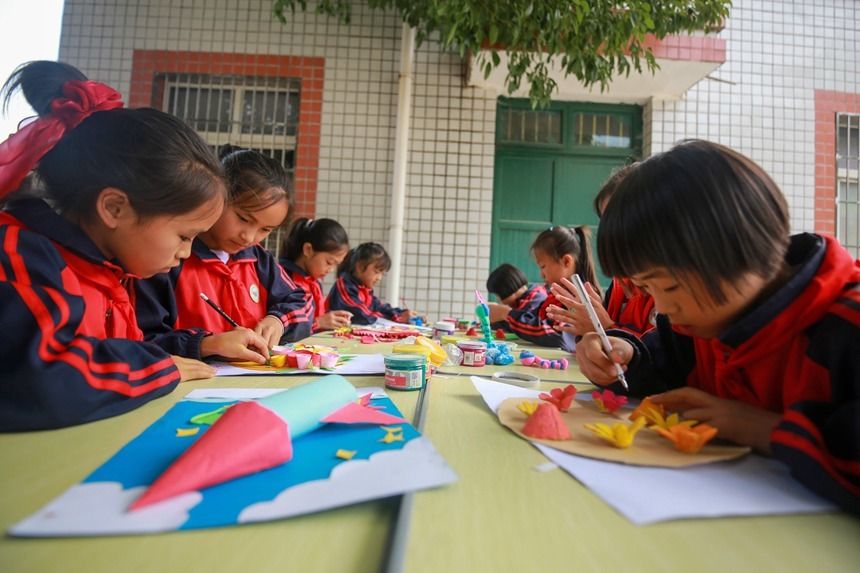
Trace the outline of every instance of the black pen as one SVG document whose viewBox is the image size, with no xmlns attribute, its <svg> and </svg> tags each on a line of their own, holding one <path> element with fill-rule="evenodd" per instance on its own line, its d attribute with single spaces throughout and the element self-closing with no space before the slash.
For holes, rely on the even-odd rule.
<svg viewBox="0 0 860 573">
<path fill-rule="evenodd" d="M 233 319 L 221 308 L 205 294 L 201 292 L 200 295 L 201 299 L 209 305 L 235 328 L 238 328 L 240 325 Z"/>
</svg>

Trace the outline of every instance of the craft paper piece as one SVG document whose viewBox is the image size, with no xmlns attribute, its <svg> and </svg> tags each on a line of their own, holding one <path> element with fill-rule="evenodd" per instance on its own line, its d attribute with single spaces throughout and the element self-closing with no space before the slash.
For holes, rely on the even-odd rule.
<svg viewBox="0 0 860 573">
<path fill-rule="evenodd" d="M 596 424 L 608 424 L 611 428 L 614 424 L 621 423 L 627 426 L 631 424 L 626 415 L 610 415 L 599 411 L 597 404 L 574 401 L 569 410 L 560 414 L 571 434 L 570 439 L 560 441 L 535 439 L 523 432 L 527 417 L 518 406 L 523 401 L 517 397 L 504 400 L 499 406 L 498 415 L 501 423 L 522 437 L 568 452 L 588 457 L 627 464 L 661 467 L 681 467 L 709 463 L 731 459 L 745 455 L 750 452 L 750 448 L 731 445 L 706 445 L 695 456 L 677 451 L 670 442 L 653 431 L 644 429 L 637 434 L 631 446 L 623 448 L 615 448 L 595 435 L 584 426 Z"/>
<path fill-rule="evenodd" d="M 288 388 L 239 388 L 213 387 L 193 390 L 184 397 L 185 400 L 206 401 L 216 400 L 217 401 L 225 401 L 244 400 L 261 398 L 272 395 L 287 389 Z M 365 387 L 355 387 L 359 396 L 370 395 L 370 399 L 386 398 L 387 395 L 382 387 L 378 386 L 369 386 Z"/>
<path fill-rule="evenodd" d="M 310 368 L 302 370 L 288 367 L 281 368 L 268 365 L 245 365 L 241 366 L 217 361 L 212 364 L 216 369 L 216 376 L 261 375 L 310 375 L 314 374 L 367 375 L 384 375 L 385 372 L 383 354 L 361 354 L 353 355 L 345 354 L 340 357 L 348 360 L 331 369 Z"/>
<path fill-rule="evenodd" d="M 171 465 L 130 508 L 135 509 L 187 492 L 216 485 L 236 478 L 280 465 L 291 460 L 293 455 L 292 441 L 331 422 L 387 424 L 405 422 L 403 419 L 359 404 L 356 389 L 342 376 L 330 375 L 254 401 L 241 402 L 228 408 L 212 426 L 210 430 Z"/>
<path fill-rule="evenodd" d="M 784 464 L 753 454 L 735 460 L 685 468 L 652 468 L 595 460 L 563 452 L 541 444 L 533 443 L 541 452 L 633 523 L 641 525 L 677 519 L 734 516 L 774 515 L 836 511 L 834 505 L 812 493 L 793 479 Z M 495 412 L 499 404 L 510 397 L 537 399 L 539 391 L 524 389 L 473 376 L 471 380 L 491 411 Z M 582 391 L 577 401 L 585 401 Z"/>
<path fill-rule="evenodd" d="M 209 488 L 181 495 L 136 511 L 127 511 L 128 506 L 180 455 L 200 436 L 177 438 L 174 432 L 192 417 L 226 404 L 212 403 L 208 398 L 204 401 L 182 400 L 83 481 L 68 490 L 34 514 L 11 527 L 11 535 L 34 537 L 139 534 L 214 527 L 250 522 L 280 519 L 449 484 L 458 478 L 429 442 L 409 424 L 401 423 L 403 441 L 386 444 L 377 441 L 382 433 L 378 426 L 328 424 L 293 441 L 294 458 L 286 464 Z M 401 416 L 389 398 L 374 398 L 371 403 L 392 416 Z M 340 449 L 358 452 L 347 462 L 331 455 Z M 249 398 L 257 389 L 228 389 L 237 398 Z"/>
</svg>

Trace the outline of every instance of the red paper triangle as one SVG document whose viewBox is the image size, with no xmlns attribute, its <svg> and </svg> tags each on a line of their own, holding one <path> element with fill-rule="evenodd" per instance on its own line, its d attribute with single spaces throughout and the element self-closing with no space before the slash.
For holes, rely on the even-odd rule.
<svg viewBox="0 0 860 573">
<path fill-rule="evenodd" d="M 186 492 L 195 491 L 253 473 L 277 466 L 292 459 L 292 447 L 287 424 L 281 417 L 254 401 L 248 401 L 231 406 L 212 427 L 162 473 L 143 495 L 128 508 L 134 510 Z"/>
<path fill-rule="evenodd" d="M 350 424 L 359 423 L 382 424 L 388 424 L 409 423 L 400 417 L 381 412 L 370 407 L 366 407 L 354 402 L 351 402 L 338 410 L 327 416 L 321 421 L 324 423 L 337 423 Z"/>
</svg>

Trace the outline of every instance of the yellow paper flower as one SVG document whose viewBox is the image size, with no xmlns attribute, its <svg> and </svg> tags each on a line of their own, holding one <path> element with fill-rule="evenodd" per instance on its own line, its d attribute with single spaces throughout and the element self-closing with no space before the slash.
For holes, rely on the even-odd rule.
<svg viewBox="0 0 860 573">
<path fill-rule="evenodd" d="M 693 454 L 698 453 L 706 443 L 715 437 L 718 429 L 703 423 L 693 427 L 683 424 L 677 424 L 667 429 L 658 427 L 654 429 L 660 434 L 674 443 L 676 450 L 686 453 Z"/>
<path fill-rule="evenodd" d="M 679 413 L 673 413 L 668 416 L 664 416 L 664 413 L 654 408 L 648 408 L 641 412 L 641 418 L 646 420 L 651 428 L 656 430 L 657 428 L 668 429 L 678 425 L 691 427 L 698 422 L 695 420 L 681 420 Z"/>
<path fill-rule="evenodd" d="M 645 416 L 645 412 L 650 409 L 656 410 L 659 414 L 664 415 L 665 411 L 662 405 L 657 405 L 652 402 L 650 397 L 646 397 L 641 402 L 632 412 L 629 417 L 630 420 L 634 421 L 640 417 Z"/>
<path fill-rule="evenodd" d="M 270 355 L 269 361 L 269 365 L 274 367 L 281 368 L 285 367 L 286 363 L 286 355 L 281 355 L 276 354 L 274 355 Z"/>
<path fill-rule="evenodd" d="M 517 408 L 528 416 L 531 416 L 537 409 L 539 404 L 534 402 L 526 401 L 518 403 Z"/>
<path fill-rule="evenodd" d="M 641 428 L 645 426 L 645 419 L 641 417 L 628 426 L 623 423 L 616 423 L 611 426 L 603 423 L 585 424 L 584 427 L 592 432 L 598 437 L 608 442 L 618 448 L 628 448 L 633 442 L 636 434 Z"/>
</svg>

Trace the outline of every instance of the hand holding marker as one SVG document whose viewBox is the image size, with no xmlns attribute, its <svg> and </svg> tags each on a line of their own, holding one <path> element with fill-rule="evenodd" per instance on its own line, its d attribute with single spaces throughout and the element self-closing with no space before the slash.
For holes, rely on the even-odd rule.
<svg viewBox="0 0 860 573">
<path fill-rule="evenodd" d="M 612 346 L 598 317 L 581 279 L 579 275 L 573 274 L 573 282 L 584 305 L 588 315 L 595 329 L 601 340 L 603 348 L 607 355 L 611 358 Z M 629 391 L 629 387 L 627 382 L 621 365 L 613 361 L 614 363 L 618 378 L 621 382 L 624 388 Z"/>
</svg>

